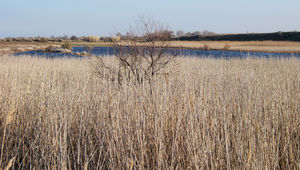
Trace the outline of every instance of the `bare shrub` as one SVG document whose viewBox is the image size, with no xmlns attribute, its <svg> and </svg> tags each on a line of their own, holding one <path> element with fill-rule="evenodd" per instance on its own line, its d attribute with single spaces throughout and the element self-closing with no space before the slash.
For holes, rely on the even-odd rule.
<svg viewBox="0 0 300 170">
<path fill-rule="evenodd" d="M 117 69 L 111 68 L 107 66 L 100 56 L 98 57 L 99 61 L 97 72 L 100 77 L 106 77 L 103 73 L 109 71 L 110 75 L 110 80 L 117 80 L 120 86 L 124 82 L 122 81 L 132 82 L 137 85 L 140 85 L 146 82 L 151 83 L 153 77 L 160 75 L 169 75 L 169 71 L 166 69 L 168 64 L 172 62 L 176 55 L 171 55 L 167 53 L 169 47 L 170 33 L 164 25 L 152 19 L 148 19 L 140 18 L 139 23 L 137 29 L 129 32 L 126 37 L 127 41 L 119 41 L 119 39 L 113 39 L 113 46 L 115 58 L 119 64 Z"/>
</svg>

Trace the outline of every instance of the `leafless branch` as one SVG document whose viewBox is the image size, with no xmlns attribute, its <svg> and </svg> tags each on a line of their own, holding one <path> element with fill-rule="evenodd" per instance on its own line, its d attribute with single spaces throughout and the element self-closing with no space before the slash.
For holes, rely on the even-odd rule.
<svg viewBox="0 0 300 170">
<path fill-rule="evenodd" d="M 125 80 L 130 81 L 134 81 L 134 84 L 140 85 L 144 82 L 151 82 L 154 76 L 162 75 L 166 75 L 165 69 L 168 64 L 172 62 L 175 57 L 176 56 L 168 54 L 170 36 L 171 31 L 168 30 L 166 26 L 150 18 L 146 20 L 144 17 L 140 17 L 138 27 L 137 25 L 137 30 L 133 31 L 132 30 L 126 34 L 126 41 L 121 41 L 117 40 L 113 41 L 113 45 L 114 53 L 119 64 L 119 70 L 113 70 L 105 65 L 102 60 L 100 67 L 103 67 L 100 70 L 106 69 L 108 73 L 118 75 L 117 77 L 122 77 L 117 80 L 123 81 Z M 101 76 L 108 76 L 101 73 L 97 73 Z M 115 75 L 110 77 L 116 77 Z M 118 82 L 121 84 L 123 82 Z"/>
</svg>

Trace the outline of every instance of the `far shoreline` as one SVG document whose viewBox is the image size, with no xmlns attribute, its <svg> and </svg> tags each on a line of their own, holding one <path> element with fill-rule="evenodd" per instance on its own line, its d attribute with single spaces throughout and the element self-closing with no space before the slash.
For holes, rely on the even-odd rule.
<svg viewBox="0 0 300 170">
<path fill-rule="evenodd" d="M 170 41 L 170 48 L 182 49 L 199 50 L 212 50 L 231 51 L 254 52 L 259 52 L 282 53 L 300 53 L 300 42 L 288 41 Z M 0 42 L 0 54 L 13 54 L 19 52 L 23 52 L 35 50 L 41 50 L 45 49 L 49 47 L 57 47 L 61 46 L 64 42 Z M 79 46 L 102 47 L 110 47 L 114 45 L 110 42 L 91 42 L 73 41 L 69 41 L 73 47 Z"/>
</svg>

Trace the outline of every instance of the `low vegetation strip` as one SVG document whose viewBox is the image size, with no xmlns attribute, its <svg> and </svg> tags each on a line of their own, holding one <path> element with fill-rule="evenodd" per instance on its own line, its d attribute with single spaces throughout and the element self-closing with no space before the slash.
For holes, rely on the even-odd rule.
<svg viewBox="0 0 300 170">
<path fill-rule="evenodd" d="M 295 169 L 299 168 L 300 148 L 300 108 L 299 104 L 300 94 L 300 59 L 231 59 L 227 60 L 215 59 L 176 58 L 176 64 L 167 66 L 173 71 L 171 75 L 154 77 L 150 94 L 148 83 L 138 86 L 126 82 L 120 87 L 116 82 L 98 77 L 91 68 L 91 64 L 95 63 L 94 59 L 79 59 L 71 58 L 49 59 L 33 57 L 12 57 L 0 56 L 0 117 L 1 167 L 11 167 L 15 169 L 84 169 L 88 168 L 95 169 L 202 169 Z M 111 58 L 104 59 L 108 64 Z M 118 63 L 110 62 L 111 66 Z"/>
<path fill-rule="evenodd" d="M 293 32 L 285 32 L 265 33 L 257 33 L 237 34 L 226 34 L 212 35 L 206 36 L 200 35 L 184 36 L 176 38 L 175 37 L 176 40 L 187 41 L 300 41 L 300 32 L 295 32 L 297 31 Z"/>
<path fill-rule="evenodd" d="M 300 42 L 284 41 L 172 41 L 170 44 L 171 47 L 183 48 L 192 49 L 213 50 L 235 51 L 247 51 L 252 52 L 250 51 L 263 52 L 270 52 L 291 53 L 300 53 Z"/>
<path fill-rule="evenodd" d="M 60 45 L 48 43 L 39 43 L 21 42 L 0 42 L 0 55 L 6 54 L 7 56 L 8 54 L 10 55 L 15 53 L 28 51 L 37 50 L 43 50 L 49 48 L 56 48 L 60 47 Z"/>
</svg>

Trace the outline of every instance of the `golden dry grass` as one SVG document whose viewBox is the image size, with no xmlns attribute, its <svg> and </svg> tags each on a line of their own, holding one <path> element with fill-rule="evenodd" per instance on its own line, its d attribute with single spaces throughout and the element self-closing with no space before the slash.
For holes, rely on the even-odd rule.
<svg viewBox="0 0 300 170">
<path fill-rule="evenodd" d="M 224 50 L 251 51 L 272 52 L 285 52 L 300 53 L 300 42 L 280 41 L 172 41 L 170 45 L 174 47 L 191 48 L 198 48 L 202 49 L 205 48 L 205 45 L 209 47 L 211 49 L 219 50 L 223 50 L 224 46 L 228 45 L 229 48 Z"/>
<path fill-rule="evenodd" d="M 45 49 L 50 46 L 55 47 L 59 47 L 61 46 L 53 43 L 49 43 L 31 42 L 0 42 L 0 55 L 2 55 L 6 54 L 6 55 L 15 53 L 20 52 L 29 51 L 34 50 Z"/>
<path fill-rule="evenodd" d="M 299 166 L 300 152 L 300 59 L 234 59 L 230 60 L 214 59 L 179 58 L 177 67 L 169 68 L 176 70 L 176 74 L 168 77 L 157 77 L 154 81 L 154 89 L 150 95 L 147 85 L 140 87 L 133 86 L 129 83 L 120 88 L 114 83 L 100 79 L 93 74 L 90 64 L 95 62 L 89 59 L 49 59 L 29 57 L 17 57 L 1 56 L 0 64 L 0 141 L 4 141 L 4 149 L 1 153 L 2 165 L 10 165 L 14 169 L 89 169 L 235 169 L 295 169 Z M 4 123 L 8 116 L 11 117 L 8 124 Z M 4 125 L 7 135 L 3 136 Z"/>
</svg>

